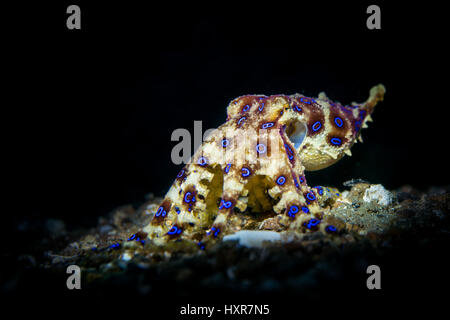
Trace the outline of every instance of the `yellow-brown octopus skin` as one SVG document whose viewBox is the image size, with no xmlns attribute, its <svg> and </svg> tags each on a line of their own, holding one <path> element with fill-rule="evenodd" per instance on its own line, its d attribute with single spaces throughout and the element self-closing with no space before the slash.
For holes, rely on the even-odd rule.
<svg viewBox="0 0 450 320">
<path fill-rule="evenodd" d="M 196 152 L 189 163 L 181 170 L 151 221 L 144 229 L 153 244 L 163 245 L 169 241 L 179 239 L 191 240 L 202 243 L 215 240 L 240 229 L 235 219 L 237 215 L 273 212 L 272 216 L 279 215 L 283 224 L 290 230 L 301 232 L 321 231 L 334 232 L 336 228 L 322 221 L 323 211 L 317 201 L 324 190 L 320 187 L 312 188 L 307 185 L 304 170 L 318 170 L 328 167 L 342 158 L 344 154 L 351 155 L 350 149 L 360 135 L 360 129 L 366 127 L 376 104 L 384 98 L 385 88 L 381 84 L 372 88 L 367 102 L 345 106 L 328 99 L 324 93 L 313 99 L 299 94 L 289 95 L 247 95 L 236 98 L 228 105 L 226 122 L 213 132 Z"/>
</svg>

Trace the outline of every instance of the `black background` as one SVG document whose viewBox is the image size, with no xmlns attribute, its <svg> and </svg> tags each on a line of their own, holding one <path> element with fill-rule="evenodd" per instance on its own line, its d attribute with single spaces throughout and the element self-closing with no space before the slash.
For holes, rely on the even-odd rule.
<svg viewBox="0 0 450 320">
<path fill-rule="evenodd" d="M 91 3 L 78 1 L 82 15 L 82 30 L 67 30 L 66 23 L 68 2 L 50 5 L 39 4 L 18 9 L 19 16 L 10 25 L 8 37 L 13 54 L 7 62 L 13 71 L 10 81 L 14 102 L 6 109 L 13 114 L 5 118 L 6 124 L 15 123 L 5 136 L 13 148 L 12 155 L 17 185 L 13 193 L 19 196 L 21 212 L 31 216 L 61 218 L 69 223 L 93 225 L 98 217 L 123 204 L 140 204 L 149 192 L 163 196 L 181 166 L 172 164 L 170 154 L 175 142 L 171 142 L 171 133 L 177 128 L 185 128 L 193 133 L 194 120 L 203 120 L 203 129 L 215 128 L 224 122 L 228 102 L 239 95 L 257 93 L 270 94 L 299 92 L 311 97 L 324 90 L 329 97 L 344 103 L 365 101 L 372 85 L 383 83 L 387 89 L 385 101 L 376 108 L 370 128 L 363 130 L 364 143 L 354 145 L 352 156 L 325 170 L 307 174 L 310 183 L 342 187 L 342 182 L 354 178 L 361 178 L 393 189 L 408 184 L 420 189 L 448 184 L 445 82 L 442 22 L 439 7 L 393 6 L 381 2 L 382 30 L 368 30 L 366 8 L 370 3 L 349 4 L 318 2 L 300 2 L 293 4 L 234 5 L 223 3 L 212 5 L 171 4 L 164 6 L 117 3 Z"/>
<path fill-rule="evenodd" d="M 8 184 L 8 201 L 14 208 L 7 216 L 17 222 L 25 216 L 32 219 L 55 218 L 65 220 L 70 228 L 95 225 L 98 218 L 121 204 L 141 204 L 149 191 L 161 197 L 168 189 L 180 167 L 172 164 L 169 153 L 176 143 L 169 139 L 176 128 L 186 128 L 193 132 L 193 120 L 203 120 L 203 130 L 223 124 L 227 102 L 242 94 L 291 94 L 298 92 L 312 97 L 324 90 L 330 98 L 345 103 L 365 101 L 372 85 L 383 83 L 387 90 L 385 101 L 376 108 L 369 129 L 363 130 L 364 143 L 353 146 L 353 156 L 323 171 L 306 174 L 310 183 L 342 187 L 342 182 L 354 178 L 361 178 L 394 189 L 406 184 L 425 190 L 432 185 L 448 185 L 447 136 L 447 80 L 443 8 L 436 6 L 394 5 L 378 1 L 382 12 L 382 30 L 366 29 L 366 7 L 373 2 L 354 3 L 298 2 L 294 4 L 275 3 L 247 5 L 222 2 L 197 5 L 171 3 L 167 5 L 77 1 L 63 3 L 23 5 L 16 8 L 6 30 L 5 63 L 9 69 L 6 94 L 14 98 L 4 104 L 5 159 L 10 161 L 5 170 L 14 177 Z M 81 5 L 82 30 L 66 29 L 66 9 L 69 4 Z"/>
</svg>

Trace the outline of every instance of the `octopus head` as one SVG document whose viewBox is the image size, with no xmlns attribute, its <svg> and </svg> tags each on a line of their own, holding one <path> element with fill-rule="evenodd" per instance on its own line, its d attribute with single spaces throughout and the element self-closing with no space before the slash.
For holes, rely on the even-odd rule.
<svg viewBox="0 0 450 320">
<path fill-rule="evenodd" d="M 305 169 L 310 171 L 323 169 L 335 163 L 342 158 L 345 154 L 351 156 L 350 148 L 358 140 L 362 141 L 360 134 L 361 129 L 367 127 L 367 122 L 371 121 L 371 115 L 375 106 L 378 102 L 383 100 L 385 89 L 383 85 L 379 85 L 372 88 L 369 97 L 366 102 L 358 104 L 354 103 L 344 106 L 337 102 L 331 102 L 324 93 L 319 94 L 318 98 L 314 99 L 305 97 L 301 95 L 294 95 L 290 97 L 293 102 L 292 112 L 283 119 L 286 125 L 285 133 L 295 148 Z"/>
</svg>

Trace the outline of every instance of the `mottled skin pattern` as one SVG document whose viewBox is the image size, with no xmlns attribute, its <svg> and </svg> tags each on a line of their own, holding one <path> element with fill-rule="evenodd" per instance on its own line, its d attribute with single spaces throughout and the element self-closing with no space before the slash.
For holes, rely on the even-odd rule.
<svg viewBox="0 0 450 320">
<path fill-rule="evenodd" d="M 235 99 L 228 105 L 226 122 L 211 134 L 185 167 L 180 172 L 145 231 L 154 244 L 161 245 L 173 239 L 189 239 L 203 243 L 221 238 L 225 234 L 233 233 L 241 228 L 239 216 L 258 213 L 281 217 L 280 221 L 289 229 L 300 232 L 322 231 L 335 232 L 335 228 L 322 220 L 324 212 L 318 201 L 324 192 L 322 187 L 308 187 L 304 174 L 304 170 L 318 170 L 329 166 L 342 158 L 344 154 L 351 155 L 350 148 L 360 136 L 360 130 L 365 127 L 377 102 L 382 101 L 385 91 L 384 86 L 379 85 L 372 88 L 367 102 L 345 106 L 328 99 L 324 93 L 313 99 L 300 94 L 267 96 L 259 95 L 246 95 Z"/>
</svg>

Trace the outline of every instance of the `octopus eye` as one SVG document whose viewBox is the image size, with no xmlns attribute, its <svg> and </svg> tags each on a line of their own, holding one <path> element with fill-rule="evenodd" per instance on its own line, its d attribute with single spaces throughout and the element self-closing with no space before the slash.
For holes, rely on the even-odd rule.
<svg viewBox="0 0 450 320">
<path fill-rule="evenodd" d="M 294 145 L 295 149 L 298 150 L 302 143 L 305 137 L 307 132 L 307 128 L 304 123 L 303 123 L 299 121 L 295 121 L 291 123 L 287 126 L 286 133 L 288 137 Z"/>
</svg>

